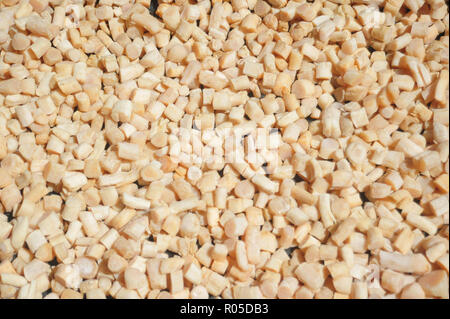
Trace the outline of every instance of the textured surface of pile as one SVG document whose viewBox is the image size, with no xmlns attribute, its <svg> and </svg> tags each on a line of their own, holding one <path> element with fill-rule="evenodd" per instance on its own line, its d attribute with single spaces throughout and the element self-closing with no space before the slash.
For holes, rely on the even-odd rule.
<svg viewBox="0 0 450 319">
<path fill-rule="evenodd" d="M 448 3 L 443 0 L 157 0 L 0 0 L 0 298 L 356 298 L 448 298 L 449 238 L 449 24 Z"/>
</svg>

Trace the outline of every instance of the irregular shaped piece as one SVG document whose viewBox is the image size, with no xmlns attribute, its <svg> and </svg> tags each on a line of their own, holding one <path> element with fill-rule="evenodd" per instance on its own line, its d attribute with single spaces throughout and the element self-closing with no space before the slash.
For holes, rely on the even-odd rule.
<svg viewBox="0 0 450 319">
<path fill-rule="evenodd" d="M 418 279 L 418 282 L 424 290 L 426 295 L 430 297 L 435 297 L 447 299 L 449 298 L 449 280 L 447 272 L 443 270 L 435 270 L 424 275 Z"/>
<path fill-rule="evenodd" d="M 298 279 L 304 284 L 314 291 L 319 289 L 323 286 L 325 279 L 323 265 L 316 263 L 302 263 L 296 268 L 295 273 Z"/>
<path fill-rule="evenodd" d="M 381 250 L 379 254 L 380 265 L 385 268 L 404 273 L 423 274 L 428 272 L 431 270 L 431 266 L 424 255 L 420 254 L 412 254 L 404 255 L 394 252 L 392 253 Z"/>
</svg>

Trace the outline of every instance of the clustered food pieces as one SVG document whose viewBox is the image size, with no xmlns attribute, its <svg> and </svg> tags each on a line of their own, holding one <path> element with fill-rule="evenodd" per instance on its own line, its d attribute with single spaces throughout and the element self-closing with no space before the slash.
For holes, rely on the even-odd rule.
<svg viewBox="0 0 450 319">
<path fill-rule="evenodd" d="M 449 244 L 449 3 L 443 0 L 158 0 L 49 0 L 1 0 L 0 13 L 0 298 L 264 298 L 448 298 Z M 228 128 L 240 133 L 241 143 L 231 150 L 219 140 Z M 256 131 L 266 132 L 274 148 L 250 155 L 260 144 Z M 194 141 L 184 134 L 185 130 L 198 135 Z M 226 157 L 243 156 L 239 163 Z"/>
</svg>

